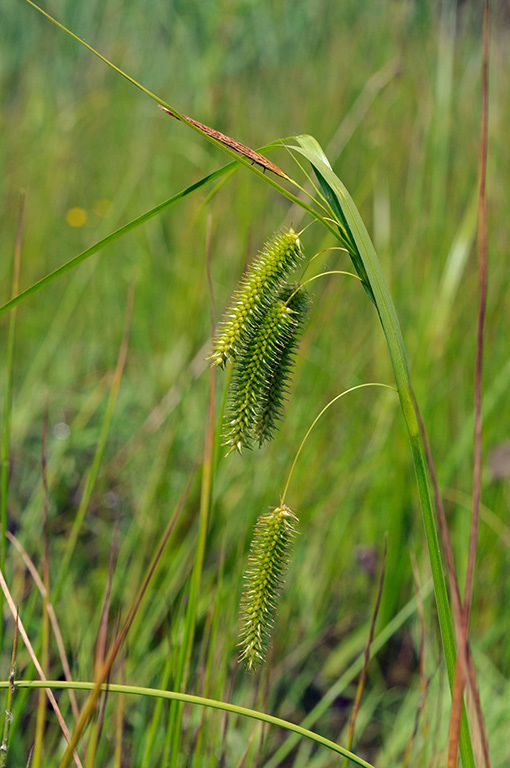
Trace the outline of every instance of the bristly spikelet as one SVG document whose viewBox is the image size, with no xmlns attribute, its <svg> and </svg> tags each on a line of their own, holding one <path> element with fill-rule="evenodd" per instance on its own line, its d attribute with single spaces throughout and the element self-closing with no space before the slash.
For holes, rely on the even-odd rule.
<svg viewBox="0 0 510 768">
<path fill-rule="evenodd" d="M 233 297 L 231 303 L 224 316 L 213 342 L 213 351 L 209 358 L 216 365 L 224 366 L 228 359 L 234 359 L 238 353 L 240 342 L 249 330 L 250 325 L 269 305 L 275 293 L 295 267 L 302 257 L 301 245 L 297 233 L 290 229 L 275 234 L 267 243 L 247 271 Z"/>
<path fill-rule="evenodd" d="M 288 307 L 284 299 L 288 298 L 288 289 L 283 289 L 257 325 L 253 325 L 242 346 L 235 366 L 231 383 L 230 401 L 223 435 L 224 439 L 223 444 L 229 446 L 231 451 L 235 449 L 241 452 L 243 447 L 249 446 L 253 428 L 256 424 L 264 393 L 271 378 L 274 361 L 279 359 L 292 334 L 292 329 L 295 323 L 292 310 Z"/>
<path fill-rule="evenodd" d="M 269 642 L 273 618 L 276 608 L 276 602 L 283 580 L 288 561 L 290 546 L 296 531 L 295 525 L 297 518 L 287 506 L 283 504 L 268 513 L 261 515 L 257 521 L 252 542 L 240 610 L 240 646 L 241 650 L 239 661 L 244 661 L 249 670 L 253 670 L 256 666 L 264 661 L 266 648 Z"/>
<path fill-rule="evenodd" d="M 258 441 L 260 447 L 266 440 L 271 439 L 276 428 L 277 421 L 282 417 L 284 401 L 289 391 L 289 384 L 294 364 L 295 356 L 310 308 L 310 298 L 306 291 L 294 284 L 287 289 L 287 306 L 291 312 L 292 322 L 289 326 L 288 331 L 272 358 L 270 369 L 266 373 L 264 388 L 259 399 L 259 405 L 252 436 Z"/>
</svg>

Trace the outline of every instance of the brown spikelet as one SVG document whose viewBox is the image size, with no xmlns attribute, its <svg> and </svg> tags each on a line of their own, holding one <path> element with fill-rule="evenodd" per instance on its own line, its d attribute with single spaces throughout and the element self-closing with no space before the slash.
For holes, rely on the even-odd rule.
<svg viewBox="0 0 510 768">
<path fill-rule="evenodd" d="M 285 179 L 290 179 L 280 168 L 261 154 L 232 138 L 213 128 L 183 114 L 182 119 L 198 128 L 206 134 L 211 137 L 240 154 L 245 156 L 254 163 L 261 166 L 264 170 L 268 170 Z M 174 113 L 165 107 L 159 105 L 163 111 L 179 120 L 181 119 Z"/>
</svg>

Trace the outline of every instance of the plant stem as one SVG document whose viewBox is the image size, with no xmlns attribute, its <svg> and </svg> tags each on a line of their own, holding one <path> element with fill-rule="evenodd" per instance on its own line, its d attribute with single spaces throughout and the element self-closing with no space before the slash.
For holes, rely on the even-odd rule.
<svg viewBox="0 0 510 768">
<path fill-rule="evenodd" d="M 314 168 L 325 196 L 330 203 L 332 212 L 338 222 L 341 241 L 346 233 L 353 245 L 350 255 L 356 269 L 364 278 L 364 287 L 367 294 L 375 304 L 387 343 L 404 418 L 408 432 L 413 458 L 434 586 L 440 628 L 450 687 L 453 691 L 457 655 L 455 643 L 452 614 L 449 602 L 433 510 L 427 479 L 426 464 L 412 392 L 404 343 L 396 311 L 378 258 L 363 221 L 348 191 L 333 171 L 320 145 L 311 136 L 300 136 L 297 150 L 309 160 Z M 460 749 L 464 768 L 475 768 L 472 747 L 465 709 L 463 706 L 461 720 Z"/>
<path fill-rule="evenodd" d="M 111 693 L 119 693 L 171 700 L 212 708 L 251 718 L 286 729 L 304 737 L 308 738 L 342 756 L 347 757 L 354 763 L 364 768 L 374 768 L 371 764 L 332 741 L 290 722 L 265 713 L 225 702 L 187 694 L 151 688 L 108 683 L 101 686 L 101 690 Z M 71 681 L 20 681 L 14 681 L 14 688 L 30 688 L 69 689 L 93 691 L 96 685 L 94 682 Z M 10 686 L 9 681 L 0 681 L 0 689 Z"/>
<path fill-rule="evenodd" d="M 325 412 L 338 400 L 349 393 L 367 387 L 376 387 L 378 386 L 396 391 L 394 387 L 378 382 L 370 382 L 357 385 L 344 391 L 331 400 L 319 413 L 316 417 L 307 431 L 300 445 L 293 461 L 281 499 L 281 505 L 285 504 L 285 499 L 297 461 L 306 442 L 311 432 L 316 424 Z"/>
</svg>

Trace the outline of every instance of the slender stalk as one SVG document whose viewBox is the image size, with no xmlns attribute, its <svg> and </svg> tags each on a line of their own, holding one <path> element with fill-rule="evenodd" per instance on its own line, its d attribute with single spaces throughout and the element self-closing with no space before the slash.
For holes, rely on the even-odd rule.
<svg viewBox="0 0 510 768">
<path fill-rule="evenodd" d="M 455 677 L 455 683 L 450 724 L 448 768 L 456 768 L 459 734 L 459 719 L 458 712 L 461 706 L 467 673 L 466 662 L 469 653 L 468 638 L 480 512 L 482 461 L 482 397 L 484 334 L 487 296 L 487 229 L 486 184 L 488 132 L 488 70 L 489 48 L 489 9 L 488 0 L 484 1 L 483 36 L 482 89 L 482 119 L 480 143 L 479 174 L 478 233 L 479 249 L 479 301 L 476 346 L 474 393 L 474 447 L 473 470 L 473 495 L 467 569 L 462 608 L 462 618 L 459 642 L 463 652 L 459 654 Z M 485 759 L 488 763 L 488 747 L 484 739 Z"/>
<path fill-rule="evenodd" d="M 185 619 L 184 632 L 176 677 L 174 685 L 180 691 L 187 683 L 197 617 L 197 605 L 203 565 L 214 476 L 215 416 L 215 387 L 216 375 L 215 366 L 211 366 L 209 374 L 209 392 L 208 415 L 205 440 L 200 502 L 199 527 L 199 535 L 189 591 L 187 615 Z M 174 701 L 171 706 L 167 736 L 167 751 L 170 750 L 170 768 L 176 768 L 179 754 L 182 714 L 182 708 Z M 211 321 L 212 331 L 214 335 L 214 304 L 210 271 L 210 251 L 211 233 L 209 220 L 206 249 L 210 291 Z"/>
<path fill-rule="evenodd" d="M 482 399 L 484 336 L 487 296 L 487 278 L 488 268 L 487 245 L 487 215 L 486 192 L 488 131 L 488 63 L 489 41 L 489 0 L 485 0 L 484 6 L 482 99 L 482 123 L 480 147 L 480 175 L 478 224 L 479 230 L 479 305 L 476 350 L 474 406 L 474 451 L 473 474 L 473 498 L 472 521 L 470 534 L 468 564 L 463 601 L 465 629 L 466 634 L 469 623 L 472 595 L 481 499 L 482 451 Z"/>
<path fill-rule="evenodd" d="M 41 469 L 43 488 L 43 540 L 44 544 L 43 567 L 44 590 L 43 597 L 42 634 L 41 644 L 42 648 L 41 653 L 42 666 L 46 673 L 49 674 L 49 664 L 50 660 L 49 649 L 50 623 L 48 606 L 50 589 L 49 568 L 48 503 L 47 456 L 48 409 L 46 405 L 44 417 L 41 453 Z M 38 768 L 43 758 L 43 743 L 46 721 L 47 697 L 42 689 L 39 693 L 37 712 L 36 729 L 32 762 L 32 768 Z"/>
<path fill-rule="evenodd" d="M 9 479 L 10 449 L 10 434 L 12 399 L 12 386 L 16 316 L 14 312 L 10 319 L 7 344 L 6 383 L 4 400 L 1 460 L 0 489 L 0 571 L 5 571 L 6 540 L 7 532 L 7 506 Z M 12 297 L 19 292 L 19 280 L 25 200 L 25 193 L 21 190 L 19 201 L 17 231 L 14 255 L 12 285 Z M 3 634 L 2 622 L 0 620 L 0 649 L 2 648 Z M 2 614 L 2 608 L 3 600 L 0 593 L 0 617 Z"/>
<path fill-rule="evenodd" d="M 101 685 L 100 690 L 115 693 L 165 699 L 214 709 L 261 721 L 284 729 L 311 740 L 350 760 L 363 768 L 374 768 L 370 763 L 332 741 L 312 732 L 300 726 L 268 714 L 230 703 L 172 691 L 134 686 L 110 683 Z M 68 681 L 14 681 L 15 688 L 31 688 L 36 689 L 42 687 L 55 690 L 73 688 L 77 690 L 93 691 L 96 685 L 94 682 Z M 10 681 L 0 681 L 0 689 L 8 687 Z"/>
<path fill-rule="evenodd" d="M 73 554 L 96 482 L 99 472 L 107 440 L 115 406 L 119 392 L 127 356 L 130 326 L 134 299 L 134 290 L 131 286 L 128 295 L 123 336 L 119 351 L 116 367 L 99 439 L 90 470 L 86 479 L 85 486 L 61 562 L 55 586 L 51 597 L 54 605 L 57 601 L 67 575 L 67 570 Z"/>
<path fill-rule="evenodd" d="M 345 187 L 332 170 L 320 146 L 311 136 L 300 136 L 297 150 L 310 161 L 316 172 L 326 197 L 330 202 L 333 214 L 338 221 L 342 240 L 346 231 L 353 245 L 350 255 L 358 273 L 362 276 L 365 291 L 376 307 L 387 343 L 412 453 L 433 580 L 442 640 L 450 687 L 453 692 L 457 656 L 451 608 L 449 602 L 431 498 L 428 485 L 426 464 L 416 411 L 414 405 L 404 343 L 396 311 L 378 258 L 363 221 L 353 201 Z M 460 730 L 460 748 L 464 768 L 474 768 L 474 760 L 466 713 L 463 707 Z"/>
<path fill-rule="evenodd" d="M 371 646 L 382 595 L 386 563 L 387 549 L 387 536 L 385 533 L 384 542 L 383 561 L 381 567 L 377 595 L 369 630 L 366 648 L 365 649 L 363 667 L 358 684 L 348 729 L 347 748 L 351 749 L 354 737 L 355 724 L 359 710 L 366 679 L 368 665 L 370 658 Z M 347 768 L 347 759 L 344 762 L 344 768 Z"/>
<path fill-rule="evenodd" d="M 285 500 L 295 467 L 306 442 L 311 432 L 324 413 L 337 401 L 344 396 L 352 392 L 363 388 L 372 387 L 381 387 L 396 391 L 394 387 L 382 383 L 374 382 L 370 382 L 355 386 L 344 391 L 331 400 L 318 414 L 310 426 L 301 442 L 290 469 L 281 499 L 281 504 L 285 504 Z"/>
<path fill-rule="evenodd" d="M 18 615 L 17 613 L 11 659 L 10 671 L 9 675 L 5 710 L 4 717 L 4 724 L 2 740 L 0 747 L 0 768 L 5 768 L 7 761 L 7 757 L 10 729 L 12 718 L 12 704 L 15 687 L 16 661 L 17 653 L 18 631 Z"/>
</svg>

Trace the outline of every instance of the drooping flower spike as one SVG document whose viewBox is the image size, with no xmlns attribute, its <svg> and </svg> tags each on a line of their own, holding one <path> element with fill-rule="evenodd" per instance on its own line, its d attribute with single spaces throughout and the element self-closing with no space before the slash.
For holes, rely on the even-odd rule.
<svg viewBox="0 0 510 768">
<path fill-rule="evenodd" d="M 240 284 L 213 340 L 213 350 L 210 358 L 215 365 L 224 366 L 229 359 L 235 360 L 243 343 L 255 323 L 256 326 L 273 301 L 275 293 L 284 285 L 287 278 L 297 265 L 302 256 L 301 246 L 298 234 L 291 229 L 276 234 L 267 242 L 242 279 Z"/>
<path fill-rule="evenodd" d="M 251 547 L 248 569 L 245 574 L 245 584 L 241 601 L 240 620 L 240 646 L 241 650 L 239 661 L 244 661 L 249 670 L 253 670 L 263 662 L 272 627 L 272 620 L 276 607 L 276 601 L 282 584 L 288 561 L 290 547 L 296 531 L 295 525 L 297 518 L 288 506 L 283 504 L 258 518 Z"/>
<path fill-rule="evenodd" d="M 261 444 L 272 436 L 276 423 L 281 417 L 284 399 L 287 393 L 294 355 L 309 307 L 308 297 L 295 285 L 282 287 L 258 324 L 253 323 L 236 360 L 230 387 L 230 398 L 224 431 L 224 444 L 241 452 L 243 447 L 249 447 L 253 438 Z"/>
<path fill-rule="evenodd" d="M 286 302 L 288 308 L 291 312 L 292 321 L 273 358 L 266 375 L 259 402 L 259 406 L 253 432 L 253 436 L 260 446 L 267 440 L 272 438 L 278 421 L 282 418 L 284 401 L 289 391 L 289 384 L 300 339 L 303 332 L 310 308 L 310 296 L 304 289 L 294 285 L 287 289 L 290 295 Z"/>
</svg>

